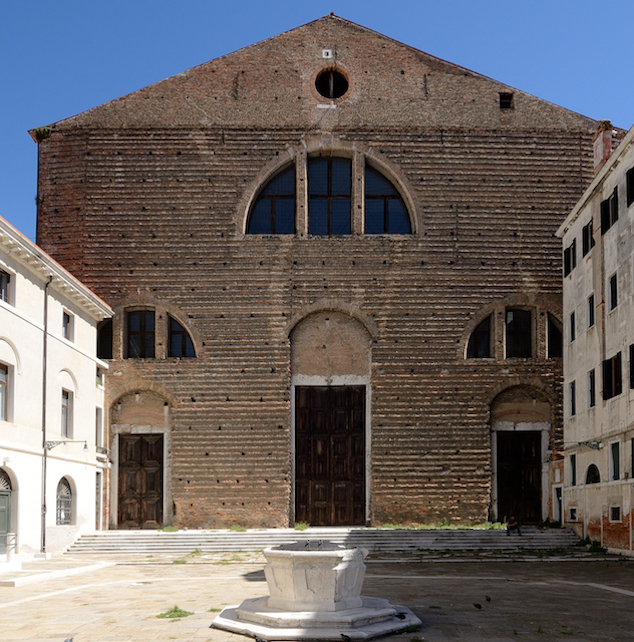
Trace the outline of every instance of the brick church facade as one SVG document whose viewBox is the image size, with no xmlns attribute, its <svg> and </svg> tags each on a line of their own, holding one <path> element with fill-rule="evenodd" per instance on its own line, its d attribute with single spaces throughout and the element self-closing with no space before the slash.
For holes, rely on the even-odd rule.
<svg viewBox="0 0 634 642">
<path fill-rule="evenodd" d="M 124 97 L 31 133 L 39 143 L 38 244 L 112 306 L 116 317 L 101 328 L 100 355 L 110 358 L 107 385 L 111 461 L 110 524 L 113 528 L 250 526 L 344 525 L 501 519 L 514 512 L 526 524 L 552 517 L 553 488 L 561 468 L 561 250 L 554 233 L 592 178 L 594 121 L 331 15 L 192 69 Z"/>
</svg>

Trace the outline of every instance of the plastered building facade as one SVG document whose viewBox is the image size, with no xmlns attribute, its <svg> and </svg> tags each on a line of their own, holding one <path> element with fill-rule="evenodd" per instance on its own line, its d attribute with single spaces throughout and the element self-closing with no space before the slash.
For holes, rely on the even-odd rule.
<svg viewBox="0 0 634 642">
<path fill-rule="evenodd" d="M 634 129 L 629 131 L 608 160 L 599 153 L 603 166 L 558 232 L 563 241 L 565 263 L 564 292 L 565 339 L 564 366 L 564 410 L 565 464 L 563 487 L 565 522 L 584 538 L 588 537 L 611 550 L 632 555 L 632 525 L 634 422 L 634 262 Z"/>
<path fill-rule="evenodd" d="M 106 304 L 3 219 L 0 219 L 0 562 L 12 555 L 25 556 L 36 553 L 61 551 L 79 535 L 107 525 L 108 457 L 103 442 L 104 391 L 103 374 L 109 366 L 95 357 L 97 323 L 113 314 Z"/>
<path fill-rule="evenodd" d="M 514 512 L 523 522 L 539 522 L 551 515 L 551 490 L 561 443 L 561 262 L 556 230 L 592 178 L 593 121 L 332 15 L 210 62 L 79 115 L 32 132 L 39 145 L 38 243 L 114 307 L 114 323 L 102 327 L 102 355 L 110 357 L 107 400 L 112 463 L 111 527 L 180 526 L 285 526 L 297 521 L 332 525 L 501 519 Z"/>
</svg>

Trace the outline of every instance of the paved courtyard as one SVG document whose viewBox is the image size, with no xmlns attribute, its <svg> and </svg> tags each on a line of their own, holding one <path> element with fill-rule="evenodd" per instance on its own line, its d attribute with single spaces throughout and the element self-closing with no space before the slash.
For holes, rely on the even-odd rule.
<svg viewBox="0 0 634 642">
<path fill-rule="evenodd" d="M 421 630 L 382 639 L 409 642 L 452 640 L 634 640 L 634 560 L 513 562 L 437 561 L 421 562 L 402 557 L 395 559 L 369 559 L 363 593 L 410 607 L 423 622 Z M 181 558 L 166 556 L 119 557 L 113 567 L 16 587 L 0 587 L 0 639 L 4 642 L 23 640 L 62 642 L 72 637 L 74 642 L 103 641 L 118 642 L 150 640 L 207 640 L 211 642 L 239 642 L 247 638 L 208 627 L 218 611 L 226 606 L 240 603 L 245 598 L 268 594 L 263 572 L 264 560 L 258 553 L 191 554 Z M 176 606 L 193 614 L 175 619 L 156 617 Z M 98 559 L 77 558 L 76 566 L 94 564 Z M 55 560 L 39 563 L 43 572 L 56 566 Z"/>
</svg>

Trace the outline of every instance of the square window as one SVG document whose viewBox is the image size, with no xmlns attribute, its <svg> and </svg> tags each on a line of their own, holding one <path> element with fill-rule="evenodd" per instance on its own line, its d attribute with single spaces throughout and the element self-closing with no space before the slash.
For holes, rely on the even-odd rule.
<svg viewBox="0 0 634 642">
<path fill-rule="evenodd" d="M 612 311 L 617 307 L 618 303 L 618 290 L 617 275 L 615 274 L 610 277 L 609 286 L 609 310 Z"/>
<path fill-rule="evenodd" d="M 569 510 L 570 520 L 568 521 L 575 522 L 577 521 L 577 508 L 570 508 Z"/>
<path fill-rule="evenodd" d="M 63 389 L 61 399 L 61 436 L 70 439 L 73 437 L 72 421 L 73 409 L 73 393 Z"/>
<path fill-rule="evenodd" d="M 621 520 L 621 510 L 620 506 L 611 506 L 610 509 L 610 521 L 613 522 L 620 522 Z"/>
<path fill-rule="evenodd" d="M 596 384 L 595 371 L 593 368 L 588 374 L 588 406 L 591 408 L 596 405 Z"/>
<path fill-rule="evenodd" d="M 595 243 L 593 235 L 593 223 L 592 218 L 587 225 L 582 228 L 582 256 L 586 256 L 590 251 L 594 247 Z"/>
<path fill-rule="evenodd" d="M 10 287 L 11 275 L 7 272 L 3 270 L 0 270 L 0 300 L 10 304 Z"/>
<path fill-rule="evenodd" d="M 610 446 L 610 476 L 611 480 L 615 481 L 620 479 L 620 442 L 613 442 Z"/>
<path fill-rule="evenodd" d="M 514 94 L 510 92 L 499 92 L 499 101 L 500 109 L 514 109 L 514 104 L 513 97 L 514 99 Z"/>
<path fill-rule="evenodd" d="M 64 310 L 62 320 L 62 337 L 70 341 L 73 341 L 74 327 L 74 316 Z"/>
<path fill-rule="evenodd" d="M 590 328 L 595 325 L 595 302 L 593 294 L 588 298 L 587 305 L 587 327 Z"/>
</svg>

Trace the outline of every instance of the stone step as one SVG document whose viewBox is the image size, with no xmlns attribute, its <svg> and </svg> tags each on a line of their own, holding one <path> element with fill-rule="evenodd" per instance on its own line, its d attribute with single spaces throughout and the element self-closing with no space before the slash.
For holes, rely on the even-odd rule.
<svg viewBox="0 0 634 642">
<path fill-rule="evenodd" d="M 293 542 L 319 539 L 352 546 L 361 546 L 375 552 L 393 552 L 419 550 L 486 550 L 551 549 L 572 547 L 577 541 L 577 537 L 568 529 L 539 529 L 535 527 L 525 527 L 521 538 L 514 533 L 508 538 L 505 531 L 468 529 L 453 530 L 322 529 L 312 528 L 302 531 L 290 529 L 276 529 L 241 532 L 196 530 L 170 532 L 156 531 L 101 531 L 84 535 L 71 546 L 68 552 L 74 554 L 174 553 L 179 554 L 198 550 L 202 552 L 251 551 Z"/>
</svg>

